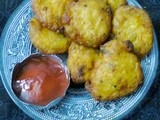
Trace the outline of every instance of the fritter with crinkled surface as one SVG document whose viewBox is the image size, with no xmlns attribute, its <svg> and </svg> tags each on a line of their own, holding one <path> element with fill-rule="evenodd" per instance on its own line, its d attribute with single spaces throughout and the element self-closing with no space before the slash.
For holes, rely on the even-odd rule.
<svg viewBox="0 0 160 120">
<path fill-rule="evenodd" d="M 55 54 L 64 53 L 68 51 L 69 46 L 71 42 L 71 40 L 69 38 L 65 37 L 61 34 L 54 32 L 47 28 L 43 27 L 39 21 L 35 18 L 32 18 L 31 22 L 30 20 L 29 31 L 30 39 L 32 43 L 37 49 L 43 53 L 50 54 Z"/>
<path fill-rule="evenodd" d="M 92 47 L 95 48 L 99 46 L 106 41 L 110 33 L 111 25 L 111 14 L 109 6 L 107 5 L 105 1 L 101 0 L 79 0 L 76 2 L 72 2 L 68 7 L 67 11 L 64 15 L 63 17 L 63 21 L 65 28 L 66 33 L 69 37 L 73 39 L 80 44 L 88 47 Z"/>
<path fill-rule="evenodd" d="M 131 6 L 121 6 L 123 7 L 118 8 L 114 15 L 113 22 L 113 33 L 118 40 L 129 40 L 133 43 L 134 47 L 135 53 L 141 58 L 148 54 L 150 51 L 152 47 L 153 41 L 153 30 L 151 21 L 149 15 L 143 10 L 142 9 Z"/>
<path fill-rule="evenodd" d="M 143 80 L 143 74 L 139 60 L 136 55 L 134 55 L 131 51 L 133 50 L 133 46 L 130 41 L 124 41 L 112 40 L 101 47 L 101 53 L 96 62 L 95 63 L 93 70 L 92 69 L 90 80 L 87 81 L 85 85 L 86 88 L 96 100 L 104 101 L 107 100 L 113 100 L 122 97 L 131 93 L 136 90 L 142 82 Z"/>
<path fill-rule="evenodd" d="M 91 71 L 94 65 L 94 61 L 95 61 L 98 55 L 98 51 L 94 49 L 85 47 L 74 42 L 73 41 L 69 48 L 67 64 L 68 64 L 68 66 L 71 76 L 73 82 L 76 83 L 83 83 L 88 79 L 90 75 L 90 71 Z"/>
<path fill-rule="evenodd" d="M 71 0 L 32 0 L 32 9 L 35 14 L 36 18 L 41 22 L 42 22 L 44 26 L 52 29 L 53 30 L 58 30 L 63 28 L 62 21 L 62 17 L 66 7 L 70 1 Z"/>
</svg>

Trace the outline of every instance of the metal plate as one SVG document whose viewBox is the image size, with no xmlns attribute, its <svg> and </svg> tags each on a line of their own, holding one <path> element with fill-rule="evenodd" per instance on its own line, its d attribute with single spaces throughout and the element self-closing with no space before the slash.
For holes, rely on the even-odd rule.
<svg viewBox="0 0 160 120">
<path fill-rule="evenodd" d="M 64 120 L 62 119 L 77 120 L 85 119 L 89 120 L 116 119 L 121 119 L 132 111 L 142 100 L 147 93 L 149 89 L 153 82 L 158 64 L 158 51 L 157 38 L 154 32 L 154 43 L 153 48 L 149 55 L 144 58 L 141 62 L 145 78 L 144 83 L 136 92 L 129 96 L 127 96 L 117 100 L 106 102 L 99 102 L 94 100 L 87 91 L 83 88 L 70 88 L 67 93 L 65 97 L 58 105 L 53 107 L 49 109 L 38 110 L 31 106 L 27 106 L 18 101 L 14 95 L 11 89 L 11 79 L 12 71 L 16 63 L 21 61 L 29 55 L 38 51 L 30 43 L 28 32 L 29 31 L 28 24 L 33 15 L 31 9 L 31 0 L 25 0 L 16 10 L 12 15 L 8 21 L 2 34 L 2 39 L 0 42 L 0 61 L 2 80 L 5 87 L 8 93 L 12 99 L 24 112 L 30 116 L 35 119 L 41 119 Z M 140 7 L 140 5 L 134 0 L 128 0 L 129 4 Z M 66 55 L 59 56 L 65 61 Z"/>
</svg>

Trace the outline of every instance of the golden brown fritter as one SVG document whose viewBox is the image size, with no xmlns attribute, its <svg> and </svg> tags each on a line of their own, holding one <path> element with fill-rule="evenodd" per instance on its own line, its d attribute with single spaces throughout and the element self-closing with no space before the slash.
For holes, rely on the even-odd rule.
<svg viewBox="0 0 160 120">
<path fill-rule="evenodd" d="M 140 63 L 137 57 L 137 56 L 130 52 L 133 50 L 133 45 L 128 41 L 124 41 L 112 40 L 104 45 L 103 47 L 102 45 L 101 52 L 102 52 L 95 63 L 95 65 L 91 73 L 91 75 L 90 80 L 87 81 L 85 85 L 86 88 L 96 100 L 104 101 L 105 100 L 113 100 L 129 94 L 136 90 L 143 80 L 143 74 Z"/>
<path fill-rule="evenodd" d="M 105 55 L 108 56 L 106 55 L 111 55 L 113 53 L 120 54 L 122 52 L 132 52 L 133 54 L 134 48 L 134 47 L 132 43 L 128 40 L 123 41 L 121 40 L 113 39 L 115 40 L 112 40 L 108 42 L 101 46 L 100 47 L 100 52 Z"/>
<path fill-rule="evenodd" d="M 127 4 L 127 1 L 125 0 L 106 0 L 109 5 L 110 6 L 113 13 L 118 9 L 116 8 L 120 8 L 119 7 Z"/>
<path fill-rule="evenodd" d="M 30 38 L 31 41 L 36 48 L 43 53 L 49 54 L 53 54 L 64 53 L 68 51 L 69 46 L 71 42 L 71 40 L 69 38 L 65 37 L 61 34 L 54 32 L 49 29 L 42 26 L 39 21 L 35 18 L 33 18 L 30 22 L 29 30 Z"/>
<path fill-rule="evenodd" d="M 63 27 L 62 24 L 62 16 L 64 12 L 66 7 L 70 1 L 71 0 L 32 0 L 32 9 L 35 14 L 36 18 L 38 18 L 39 21 L 43 23 L 44 26 L 52 29 L 53 30 L 57 30 L 62 28 Z"/>
<path fill-rule="evenodd" d="M 63 22 L 65 25 L 66 34 L 80 44 L 85 46 L 90 47 L 96 48 L 97 47 L 107 40 L 108 37 L 110 33 L 111 23 L 111 15 L 109 6 L 107 6 L 106 2 L 102 0 L 78 0 L 78 2 L 72 2 L 68 7 L 68 12 L 65 13 L 63 17 Z"/>
<path fill-rule="evenodd" d="M 143 10 L 132 6 L 123 6 L 119 8 L 118 8 L 114 15 L 113 22 L 113 33 L 118 40 L 129 40 L 133 43 L 135 51 L 135 52 L 139 57 L 143 57 L 149 53 L 152 47 L 153 41 L 153 33 L 152 24 L 150 18 L 147 13 Z"/>
<path fill-rule="evenodd" d="M 89 77 L 91 69 L 92 70 L 94 63 L 95 59 L 97 58 L 98 52 L 95 50 L 94 49 L 85 47 L 74 42 L 73 41 L 69 48 L 68 58 L 67 62 L 68 66 L 71 76 L 73 82 L 78 83 L 84 83 Z"/>
</svg>

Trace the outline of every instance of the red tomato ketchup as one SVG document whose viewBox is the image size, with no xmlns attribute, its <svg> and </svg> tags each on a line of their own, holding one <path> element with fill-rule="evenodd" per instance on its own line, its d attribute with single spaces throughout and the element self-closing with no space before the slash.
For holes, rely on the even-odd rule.
<svg viewBox="0 0 160 120">
<path fill-rule="evenodd" d="M 31 104 L 43 106 L 48 104 L 52 101 L 60 97 L 64 96 L 65 93 L 69 85 L 69 79 L 68 74 L 62 63 L 59 62 L 57 58 L 56 59 L 52 56 L 46 55 L 36 55 L 38 56 L 34 57 L 33 56 L 27 59 L 23 62 L 14 70 L 13 74 L 15 74 L 15 75 L 12 80 L 12 87 L 14 92 L 17 96 L 18 98 L 27 103 L 31 103 Z"/>
</svg>

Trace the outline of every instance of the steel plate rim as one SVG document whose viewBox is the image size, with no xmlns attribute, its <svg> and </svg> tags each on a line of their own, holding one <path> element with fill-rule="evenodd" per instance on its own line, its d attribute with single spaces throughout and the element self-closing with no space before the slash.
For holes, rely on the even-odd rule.
<svg viewBox="0 0 160 120">
<path fill-rule="evenodd" d="M 153 70 L 154 71 L 152 74 L 150 81 L 151 82 L 145 91 L 133 106 L 130 107 L 127 111 L 122 114 L 117 118 L 115 119 L 123 119 L 125 117 L 134 110 L 136 109 L 136 108 L 142 101 L 145 97 L 149 91 L 151 87 L 153 84 L 153 82 L 156 76 L 156 73 L 158 69 L 158 62 L 159 56 L 158 43 L 156 34 L 154 29 L 153 28 L 154 36 L 154 40 L 155 46 L 154 46 L 157 51 L 156 53 L 155 51 L 155 61 L 156 65 L 155 63 Z M 30 3 L 30 0 L 26 0 L 22 2 L 14 11 L 8 20 L 2 32 L 0 40 L 0 53 L 2 53 L 3 43 L 4 45 L 4 40 L 6 36 L 6 34 L 8 30 L 8 28 L 14 19 L 15 15 L 17 15 L 21 9 L 25 6 Z M 0 54 L 0 73 L 3 85 L 4 85 L 5 89 L 10 97 L 19 108 L 25 113 L 32 118 L 34 117 L 34 119 L 40 119 L 40 118 L 31 112 L 27 109 L 25 108 L 24 110 L 22 107 L 16 100 L 15 97 L 14 99 L 11 93 L 11 91 L 7 86 L 9 85 L 5 84 L 4 76 L 3 78 L 4 75 L 2 71 L 4 71 L 3 68 L 3 62 L 1 58 L 2 58 L 2 54 Z M 133 0 L 136 5 L 137 5 L 141 8 L 140 4 L 135 0 Z"/>
</svg>

